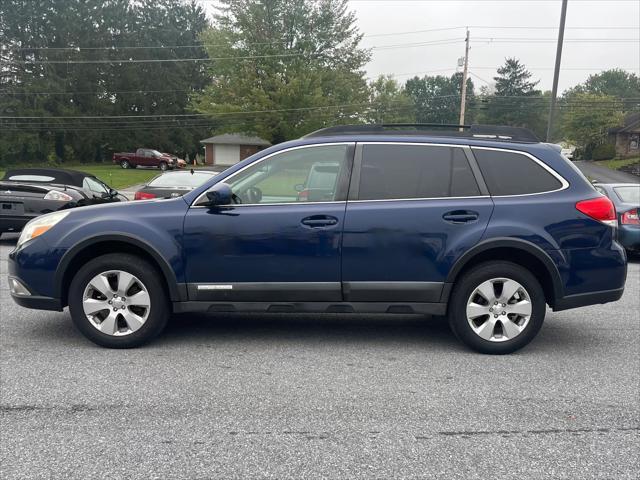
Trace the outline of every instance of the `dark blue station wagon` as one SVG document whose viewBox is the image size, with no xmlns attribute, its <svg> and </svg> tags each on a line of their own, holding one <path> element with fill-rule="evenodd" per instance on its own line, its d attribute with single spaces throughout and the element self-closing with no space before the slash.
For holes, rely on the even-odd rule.
<svg viewBox="0 0 640 480">
<path fill-rule="evenodd" d="M 28 308 L 61 310 L 68 305 L 74 323 L 81 332 L 98 345 L 120 348 L 138 346 L 161 333 L 171 312 L 282 312 L 385 313 L 447 315 L 454 334 L 468 346 L 480 352 L 499 354 L 515 351 L 530 342 L 542 326 L 547 305 L 555 311 L 618 300 L 623 292 L 626 275 L 626 253 L 616 241 L 616 212 L 610 200 L 596 191 L 570 161 L 523 129 L 474 126 L 463 132 L 427 132 L 420 126 L 337 126 L 264 150 L 207 181 L 204 185 L 179 198 L 97 206 L 48 214 L 28 223 L 8 261 L 11 295 L 17 303 Z"/>
</svg>

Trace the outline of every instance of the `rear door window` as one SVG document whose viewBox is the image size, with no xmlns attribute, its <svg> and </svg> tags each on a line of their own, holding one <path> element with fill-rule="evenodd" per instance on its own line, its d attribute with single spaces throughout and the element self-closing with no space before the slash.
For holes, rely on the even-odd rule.
<svg viewBox="0 0 640 480">
<path fill-rule="evenodd" d="M 563 185 L 556 177 L 531 158 L 523 154 L 513 152 L 497 150 L 489 150 L 478 148 L 473 148 L 473 152 L 476 158 L 490 193 L 493 196 L 521 195 L 548 192 L 560 189 Z"/>
<path fill-rule="evenodd" d="M 480 191 L 463 149 L 458 147 L 432 146 L 409 144 L 405 145 L 391 144 L 364 144 L 360 178 L 358 199 L 365 200 L 405 199 L 479 196 Z"/>
</svg>

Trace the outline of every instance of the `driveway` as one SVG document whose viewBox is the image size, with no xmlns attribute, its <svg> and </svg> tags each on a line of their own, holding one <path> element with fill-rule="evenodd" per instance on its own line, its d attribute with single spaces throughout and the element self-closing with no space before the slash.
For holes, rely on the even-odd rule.
<svg viewBox="0 0 640 480">
<path fill-rule="evenodd" d="M 634 175 L 600 166 L 588 161 L 576 161 L 575 164 L 582 172 L 587 177 L 601 183 L 640 183 L 640 178 Z"/>
<path fill-rule="evenodd" d="M 509 356 L 489 356 L 471 353 L 457 342 L 444 323 L 417 316 L 281 315 L 190 315 L 173 319 L 165 334 L 149 347 L 130 350 L 107 350 L 92 345 L 73 328 L 68 313 L 32 311 L 17 307 L 9 298 L 6 279 L 8 253 L 16 237 L 5 235 L 0 241 L 0 378 L 0 476 L 3 480 L 36 478 L 219 479 L 240 478 L 324 478 L 581 479 L 638 479 L 640 437 L 640 332 L 639 328 L 640 264 L 631 263 L 625 296 L 617 303 L 549 314 L 539 336 L 526 349 Z"/>
</svg>

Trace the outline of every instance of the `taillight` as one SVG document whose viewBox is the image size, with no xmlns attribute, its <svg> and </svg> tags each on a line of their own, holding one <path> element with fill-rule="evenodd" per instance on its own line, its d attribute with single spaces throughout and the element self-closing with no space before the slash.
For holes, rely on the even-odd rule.
<svg viewBox="0 0 640 480">
<path fill-rule="evenodd" d="M 596 220 L 613 227 L 617 226 L 617 219 L 614 205 L 609 198 L 602 196 L 600 197 L 581 201 L 576 203 L 575 208 L 582 213 Z"/>
<path fill-rule="evenodd" d="M 66 201 L 70 201 L 74 198 L 63 192 L 58 191 L 54 190 L 50 190 L 43 198 L 45 200 Z"/>
<path fill-rule="evenodd" d="M 152 199 L 157 197 L 156 195 L 151 193 L 141 192 L 137 191 L 134 196 L 134 200 L 143 200 Z"/>
<path fill-rule="evenodd" d="M 627 225 L 640 225 L 640 220 L 639 216 L 638 209 L 633 209 L 623 213 L 621 216 L 621 223 Z"/>
</svg>

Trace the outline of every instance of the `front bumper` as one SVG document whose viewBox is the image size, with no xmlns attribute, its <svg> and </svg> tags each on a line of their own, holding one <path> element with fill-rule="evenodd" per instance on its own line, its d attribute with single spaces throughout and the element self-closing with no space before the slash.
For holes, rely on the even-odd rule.
<svg viewBox="0 0 640 480">
<path fill-rule="evenodd" d="M 63 307 L 59 298 L 55 298 L 54 282 L 56 267 L 59 262 L 59 257 L 63 252 L 55 253 L 48 249 L 43 239 L 37 238 L 28 242 L 24 246 L 9 253 L 7 260 L 9 289 L 12 299 L 19 305 L 27 308 L 36 309 L 62 311 Z"/>
<path fill-rule="evenodd" d="M 19 305 L 26 308 L 43 310 L 63 311 L 60 300 L 59 299 L 31 294 L 32 290 L 18 278 L 10 275 L 8 278 L 9 282 L 10 292 L 12 299 Z"/>
</svg>

